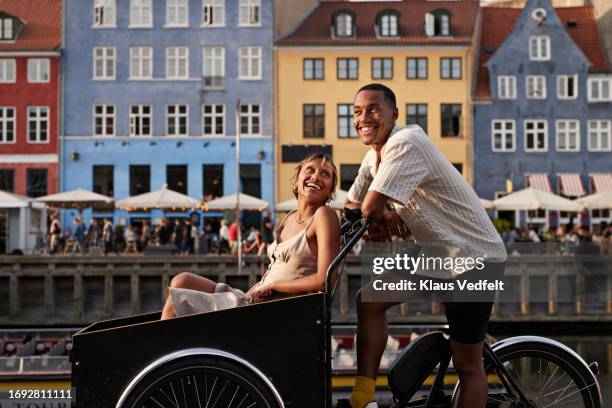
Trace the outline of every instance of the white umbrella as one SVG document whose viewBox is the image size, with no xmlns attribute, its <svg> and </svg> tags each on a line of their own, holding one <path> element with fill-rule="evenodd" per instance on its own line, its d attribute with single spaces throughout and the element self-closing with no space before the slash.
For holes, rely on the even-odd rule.
<svg viewBox="0 0 612 408">
<path fill-rule="evenodd" d="M 341 190 L 337 190 L 335 195 L 335 199 L 327 203 L 328 206 L 334 209 L 343 210 L 344 206 L 348 192 Z M 293 198 L 276 204 L 275 210 L 281 212 L 288 212 L 297 209 L 297 199 Z"/>
<path fill-rule="evenodd" d="M 98 205 L 110 204 L 114 201 L 112 198 L 83 189 L 78 189 L 69 191 L 53 194 L 36 198 L 34 201 L 39 202 L 43 202 L 48 206 L 58 208 L 72 208 L 76 209 L 80 212 L 85 208 L 87 208 Z"/>
<path fill-rule="evenodd" d="M 0 208 L 24 208 L 28 207 L 33 200 L 29 197 L 24 196 L 11 193 L 4 191 L 0 191 Z M 44 204 L 40 203 L 34 203 L 33 207 L 38 208 L 44 208 Z"/>
<path fill-rule="evenodd" d="M 612 209 L 612 191 L 602 192 L 593 194 L 574 200 L 575 202 L 584 207 L 590 209 Z"/>
<path fill-rule="evenodd" d="M 485 210 L 491 210 L 495 208 L 493 204 L 493 201 L 485 199 L 480 198 L 480 201 L 483 206 L 484 206 Z"/>
<path fill-rule="evenodd" d="M 232 194 L 225 196 L 203 203 L 207 210 L 235 210 L 237 205 L 237 194 Z M 246 194 L 240 193 L 239 199 L 240 209 L 243 210 L 256 210 L 260 211 L 268 207 L 269 203 L 263 200 Z"/>
<path fill-rule="evenodd" d="M 160 190 L 146 193 L 126 198 L 116 202 L 116 207 L 121 209 L 130 211 L 156 209 L 177 211 L 196 208 L 200 206 L 200 201 L 181 193 L 171 190 L 165 186 Z"/>
<path fill-rule="evenodd" d="M 496 210 L 504 211 L 521 210 L 535 210 L 539 209 L 565 211 L 572 212 L 577 212 L 581 209 L 580 205 L 572 201 L 557 195 L 533 188 L 532 186 L 519 191 L 511 193 L 503 197 L 493 201 Z"/>
</svg>

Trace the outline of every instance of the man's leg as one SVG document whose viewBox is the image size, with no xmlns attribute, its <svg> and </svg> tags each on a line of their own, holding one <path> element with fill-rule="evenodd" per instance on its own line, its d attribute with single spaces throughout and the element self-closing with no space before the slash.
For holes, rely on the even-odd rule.
<svg viewBox="0 0 612 408">
<path fill-rule="evenodd" d="M 488 389 L 487 381 L 483 363 L 483 342 L 472 344 L 468 344 L 460 343 L 451 339 L 451 347 L 454 367 L 460 379 L 460 395 L 458 408 L 484 408 L 486 404 Z"/>
</svg>

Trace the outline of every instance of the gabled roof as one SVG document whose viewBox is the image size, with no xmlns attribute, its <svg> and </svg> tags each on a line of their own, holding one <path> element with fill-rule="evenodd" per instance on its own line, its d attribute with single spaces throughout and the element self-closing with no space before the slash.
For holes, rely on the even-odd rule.
<svg viewBox="0 0 612 408">
<path fill-rule="evenodd" d="M 325 1 L 321 2 L 305 20 L 292 32 L 277 41 L 276 44 L 282 46 L 307 46 L 320 45 L 324 46 L 377 45 L 454 44 L 470 44 L 475 27 L 478 10 L 478 2 L 471 0 L 439 1 L 413 0 L 405 0 L 400 2 L 380 1 L 365 2 Z M 425 33 L 425 14 L 439 9 L 448 10 L 451 14 L 451 37 L 428 37 Z M 333 38 L 332 33 L 332 19 L 335 13 L 342 10 L 350 11 L 355 17 L 356 36 L 349 38 Z M 399 12 L 399 36 L 391 38 L 377 37 L 375 27 L 379 13 L 386 10 L 393 10 Z"/>
<path fill-rule="evenodd" d="M 500 7 L 483 7 L 482 30 L 480 43 L 478 73 L 475 100 L 490 100 L 491 96 L 489 86 L 489 72 L 485 65 L 494 53 L 511 33 L 523 9 Z M 606 72 L 608 68 L 598 30 L 592 6 L 584 6 L 580 7 L 574 7 L 554 8 L 556 12 L 568 33 L 576 44 L 582 51 L 591 64 L 590 71 L 595 72 Z M 571 28 L 566 27 L 569 20 L 576 22 L 576 26 Z"/>
<path fill-rule="evenodd" d="M 0 0 L 0 12 L 4 12 L 18 18 L 24 25 L 15 42 L 10 42 L 0 41 L 0 51 L 16 51 L 25 50 L 29 51 L 40 50 L 55 50 L 59 48 L 61 44 L 61 18 L 62 0 Z"/>
</svg>

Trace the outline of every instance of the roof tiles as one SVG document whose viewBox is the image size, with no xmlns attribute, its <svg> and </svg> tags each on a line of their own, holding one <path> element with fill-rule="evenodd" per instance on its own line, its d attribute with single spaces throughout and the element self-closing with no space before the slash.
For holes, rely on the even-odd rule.
<svg viewBox="0 0 612 408">
<path fill-rule="evenodd" d="M 14 42 L 0 42 L 0 51 L 28 51 L 57 50 L 61 45 L 61 14 L 62 4 L 61 0 L 0 0 L 0 12 L 4 12 L 19 18 L 25 25 Z"/>
</svg>

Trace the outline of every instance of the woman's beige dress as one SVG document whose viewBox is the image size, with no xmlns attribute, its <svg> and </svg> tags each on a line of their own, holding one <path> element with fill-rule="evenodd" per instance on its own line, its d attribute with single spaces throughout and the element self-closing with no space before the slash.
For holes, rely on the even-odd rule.
<svg viewBox="0 0 612 408">
<path fill-rule="evenodd" d="M 274 232 L 275 240 L 268 248 L 268 255 L 271 262 L 266 273 L 256 285 L 260 285 L 275 282 L 290 281 L 317 273 L 317 259 L 310 251 L 307 240 L 307 231 L 313 223 L 313 216 L 304 230 L 286 241 L 279 242 L 280 234 L 288 215 L 278 228 Z M 250 299 L 243 291 L 234 288 L 224 283 L 217 283 L 213 294 L 195 290 L 175 288 L 169 288 L 169 293 L 177 316 L 214 311 L 250 304 Z M 274 294 L 272 300 L 286 297 L 295 296 L 295 294 Z"/>
</svg>

